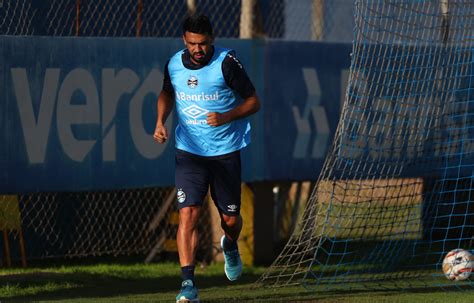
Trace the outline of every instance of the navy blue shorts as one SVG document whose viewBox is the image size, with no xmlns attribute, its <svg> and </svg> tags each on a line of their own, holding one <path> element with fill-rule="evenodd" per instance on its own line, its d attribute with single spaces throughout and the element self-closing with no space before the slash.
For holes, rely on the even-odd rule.
<svg viewBox="0 0 474 303">
<path fill-rule="evenodd" d="M 209 189 L 213 200 L 220 212 L 230 216 L 236 216 L 240 214 L 241 198 L 241 166 L 240 151 L 235 152 L 220 156 L 212 157 L 205 157 L 196 155 L 180 150 L 176 150 L 176 162 L 175 181 L 177 192 L 178 209 L 189 206 L 201 206 Z"/>
</svg>

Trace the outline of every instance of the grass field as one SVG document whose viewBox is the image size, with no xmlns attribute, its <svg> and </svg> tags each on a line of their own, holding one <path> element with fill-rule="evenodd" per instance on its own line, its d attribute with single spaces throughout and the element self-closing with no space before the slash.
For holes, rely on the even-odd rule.
<svg viewBox="0 0 474 303">
<path fill-rule="evenodd" d="M 0 273 L 0 302 L 151 302 L 174 302 L 180 284 L 179 267 L 177 263 L 141 264 L 103 264 L 86 265 L 38 266 L 25 269 L 9 269 L 1 268 Z M 412 292 L 396 292 L 392 291 L 378 292 L 363 291 L 353 292 L 311 292 L 302 287 L 270 288 L 254 288 L 254 283 L 265 269 L 261 267 L 245 268 L 242 279 L 235 283 L 229 282 L 224 276 L 222 264 L 216 264 L 198 268 L 196 274 L 196 282 L 200 292 L 200 298 L 202 302 L 474 302 L 474 290 L 453 292 L 448 292 L 437 289 L 418 289 Z"/>
</svg>

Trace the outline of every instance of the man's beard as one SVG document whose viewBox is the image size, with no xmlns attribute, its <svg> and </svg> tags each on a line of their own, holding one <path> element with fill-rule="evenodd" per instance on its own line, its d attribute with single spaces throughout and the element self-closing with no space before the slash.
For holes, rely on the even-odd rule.
<svg viewBox="0 0 474 303">
<path fill-rule="evenodd" d="M 208 54 L 207 54 L 203 52 L 196 52 L 198 53 L 194 53 L 193 56 L 194 61 L 199 62 L 197 63 L 202 63 L 207 61 Z M 197 55 L 202 55 L 199 57 L 195 56 Z"/>
</svg>

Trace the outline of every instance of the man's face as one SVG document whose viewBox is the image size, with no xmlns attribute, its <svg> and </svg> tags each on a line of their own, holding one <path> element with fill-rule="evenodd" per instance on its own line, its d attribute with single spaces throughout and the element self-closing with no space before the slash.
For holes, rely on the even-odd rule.
<svg viewBox="0 0 474 303">
<path fill-rule="evenodd" d="M 196 64 L 201 64 L 206 61 L 212 49 L 213 38 L 208 35 L 200 34 L 186 31 L 183 37 L 184 42 L 191 56 L 191 61 Z"/>
</svg>

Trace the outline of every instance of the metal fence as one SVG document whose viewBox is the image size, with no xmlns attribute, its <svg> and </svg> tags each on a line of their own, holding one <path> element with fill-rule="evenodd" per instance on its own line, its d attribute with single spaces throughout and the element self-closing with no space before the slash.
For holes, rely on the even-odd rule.
<svg viewBox="0 0 474 303">
<path fill-rule="evenodd" d="M 185 0 L 178 1 L 172 0 L 53 0 L 47 1 L 12 0 L 0 2 L 0 35 L 80 36 L 131 37 L 181 37 L 181 23 L 186 15 L 204 13 L 208 15 L 213 23 L 217 37 L 236 38 L 251 38 L 256 37 L 292 40 L 316 40 L 332 42 L 352 42 L 352 37 L 354 4 L 352 0 Z"/>
<path fill-rule="evenodd" d="M 353 2 L 349 0 L 126 0 L 54 0 L 44 1 L 22 0 L 0 0 L 0 35 L 30 36 L 109 37 L 141 37 L 152 38 L 181 36 L 181 23 L 187 14 L 208 14 L 214 26 L 216 36 L 224 38 L 251 38 L 296 40 L 301 41 L 352 42 Z M 26 257 L 31 260 L 58 257 L 80 257 L 110 255 L 144 255 L 166 250 L 175 251 L 172 240 L 176 231 L 174 194 L 172 188 L 146 188 L 141 189 L 94 192 L 60 193 L 18 193 L 17 197 L 0 196 L 0 228 L 4 233 L 4 239 L 11 238 L 10 244 L 4 242 L 3 246 L 9 245 L 13 259 L 21 257 L 22 245 L 26 245 Z M 210 260 L 217 251 L 210 235 L 203 231 L 201 240 L 208 245 L 198 257 L 201 261 Z M 281 202 L 288 202 L 286 195 Z M 293 226 L 290 221 L 284 226 Z"/>
</svg>

